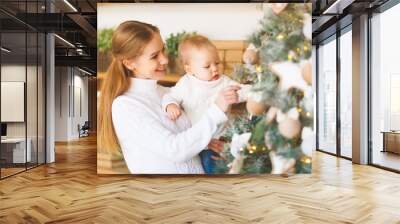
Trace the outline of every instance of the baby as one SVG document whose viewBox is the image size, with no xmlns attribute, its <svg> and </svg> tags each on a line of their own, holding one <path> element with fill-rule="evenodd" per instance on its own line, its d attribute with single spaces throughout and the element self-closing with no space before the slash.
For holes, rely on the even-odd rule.
<svg viewBox="0 0 400 224">
<path fill-rule="evenodd" d="M 194 35 L 186 38 L 179 44 L 179 54 L 183 64 L 186 73 L 163 99 L 162 105 L 164 110 L 168 113 L 168 117 L 172 120 L 176 120 L 181 114 L 183 109 L 193 125 L 199 120 L 209 107 L 210 105 L 214 103 L 220 90 L 231 85 L 240 85 L 242 90 L 238 91 L 239 97 L 239 101 L 243 102 L 250 86 L 241 85 L 221 73 L 221 65 L 217 49 L 208 38 L 200 35 Z M 205 173 L 210 174 L 214 172 L 215 161 L 211 157 L 220 155 L 208 149 L 204 149 L 200 154 L 202 163 Z M 220 127 L 213 138 L 218 138 L 224 127 Z"/>
</svg>

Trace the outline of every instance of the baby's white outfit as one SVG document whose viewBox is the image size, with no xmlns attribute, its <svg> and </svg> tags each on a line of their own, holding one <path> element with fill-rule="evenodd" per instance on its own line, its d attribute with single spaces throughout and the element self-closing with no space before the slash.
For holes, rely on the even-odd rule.
<svg viewBox="0 0 400 224">
<path fill-rule="evenodd" d="M 248 85 L 243 85 L 231 79 L 225 75 L 221 75 L 218 80 L 206 81 L 201 80 L 192 75 L 185 74 L 177 83 L 174 87 L 172 87 L 170 92 L 164 95 L 162 103 L 162 106 L 165 112 L 168 104 L 174 103 L 181 107 L 185 112 L 193 126 L 196 122 L 197 123 L 211 105 L 215 102 L 220 91 L 224 88 L 231 85 L 238 85 L 242 87 L 238 92 L 240 102 L 246 101 L 250 86 Z M 219 129 L 214 136 L 216 139 L 220 136 L 223 129 L 223 125 L 220 125 Z"/>
</svg>

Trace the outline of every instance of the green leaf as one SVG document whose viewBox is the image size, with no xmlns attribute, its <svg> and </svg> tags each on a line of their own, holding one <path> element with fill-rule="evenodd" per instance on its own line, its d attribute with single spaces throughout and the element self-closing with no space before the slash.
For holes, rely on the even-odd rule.
<svg viewBox="0 0 400 224">
<path fill-rule="evenodd" d="M 174 58 L 177 58 L 178 56 L 179 43 L 183 40 L 182 39 L 188 36 L 197 34 L 197 32 L 189 32 L 184 31 L 176 33 L 171 33 L 165 41 L 166 43 L 166 50 L 168 54 L 169 55 Z"/>
<path fill-rule="evenodd" d="M 112 45 L 112 37 L 114 30 L 111 28 L 107 29 L 102 29 L 98 31 L 97 36 L 97 47 L 98 51 L 103 52 L 110 50 Z"/>
</svg>

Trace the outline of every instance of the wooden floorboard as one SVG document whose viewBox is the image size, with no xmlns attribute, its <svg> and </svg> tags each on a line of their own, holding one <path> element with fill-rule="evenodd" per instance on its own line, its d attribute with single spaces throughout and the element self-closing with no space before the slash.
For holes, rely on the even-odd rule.
<svg viewBox="0 0 400 224">
<path fill-rule="evenodd" d="M 56 163 L 42 166 L 0 181 L 0 223 L 372 223 L 400 223 L 400 175 L 369 166 L 354 165 L 350 161 L 317 152 L 313 155 L 313 174 L 287 177 L 264 175 L 257 176 L 211 177 L 187 176 L 183 177 L 171 176 L 122 176 L 96 175 L 96 138 L 90 137 L 66 144 L 56 144 Z"/>
</svg>

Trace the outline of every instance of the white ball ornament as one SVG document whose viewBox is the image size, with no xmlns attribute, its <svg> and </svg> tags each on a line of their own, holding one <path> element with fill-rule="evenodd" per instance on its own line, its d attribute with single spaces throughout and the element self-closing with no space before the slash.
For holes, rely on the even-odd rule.
<svg viewBox="0 0 400 224">
<path fill-rule="evenodd" d="M 252 99 L 248 99 L 246 104 L 246 108 L 247 110 L 250 114 L 258 116 L 264 114 L 264 112 L 270 107 L 263 102 L 259 102 Z"/>
<path fill-rule="evenodd" d="M 271 8 L 273 12 L 277 15 L 278 15 L 287 7 L 288 3 L 273 3 L 272 5 L 271 3 Z"/>
<path fill-rule="evenodd" d="M 276 117 L 279 109 L 275 107 L 270 107 L 266 115 L 266 120 L 265 120 L 267 125 L 271 123 Z"/>
<path fill-rule="evenodd" d="M 269 108 L 269 105 L 265 103 L 262 96 L 262 92 L 250 92 L 247 99 L 246 106 L 247 111 L 252 115 L 260 116 L 261 115 Z"/>
<path fill-rule="evenodd" d="M 296 120 L 288 117 L 285 120 L 281 121 L 278 125 L 278 129 L 283 136 L 288 139 L 291 139 L 299 135 L 301 130 L 301 124 L 299 120 Z"/>
<path fill-rule="evenodd" d="M 305 80 L 308 85 L 312 85 L 312 66 L 310 62 L 306 62 L 302 64 L 301 69 L 302 76 L 304 80 Z"/>
<path fill-rule="evenodd" d="M 291 108 L 290 110 L 285 113 L 278 111 L 277 117 L 278 127 L 279 132 L 287 139 L 291 139 L 299 135 L 302 127 L 300 121 L 298 120 L 300 115 L 296 108 Z"/>
<path fill-rule="evenodd" d="M 258 52 L 254 45 L 252 44 L 250 44 L 248 48 L 245 51 L 243 55 L 243 60 L 246 64 L 250 64 L 252 65 L 257 63 L 259 58 L 258 56 Z"/>
</svg>

